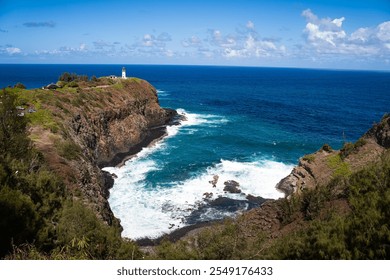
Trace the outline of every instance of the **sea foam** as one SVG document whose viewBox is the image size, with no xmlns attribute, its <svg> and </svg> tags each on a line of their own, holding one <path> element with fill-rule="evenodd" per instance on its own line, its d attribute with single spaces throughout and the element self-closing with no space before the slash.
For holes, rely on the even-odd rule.
<svg viewBox="0 0 390 280">
<path fill-rule="evenodd" d="M 246 194 L 276 199 L 284 195 L 274 188 L 279 180 L 288 175 L 293 166 L 269 160 L 262 159 L 246 162 L 227 160 L 222 159 L 218 162 L 201 169 L 184 180 L 178 181 L 173 181 L 163 185 L 152 185 L 147 178 L 151 173 L 165 167 L 150 156 L 158 151 L 162 152 L 169 149 L 166 140 L 181 133 L 192 134 L 198 127 L 222 124 L 228 121 L 223 116 L 191 113 L 179 108 L 178 113 L 185 116 L 186 121 L 177 126 L 171 126 L 167 128 L 167 137 L 149 147 L 144 148 L 137 156 L 127 161 L 125 165 L 119 168 L 109 167 L 104 170 L 117 175 L 114 185 L 110 192 L 109 202 L 115 216 L 119 218 L 124 229 L 122 235 L 134 239 L 147 237 L 156 238 L 175 229 L 188 225 L 188 219 L 194 212 L 208 204 L 205 194 L 212 193 L 211 200 L 220 197 L 226 197 L 246 201 Z M 198 217 L 197 221 L 213 220 L 234 215 L 233 213 L 219 209 L 208 208 Z M 224 181 L 233 180 L 239 182 L 242 193 L 238 194 L 232 194 L 224 192 Z M 219 180 L 214 188 L 210 183 L 214 175 L 219 175 Z"/>
</svg>

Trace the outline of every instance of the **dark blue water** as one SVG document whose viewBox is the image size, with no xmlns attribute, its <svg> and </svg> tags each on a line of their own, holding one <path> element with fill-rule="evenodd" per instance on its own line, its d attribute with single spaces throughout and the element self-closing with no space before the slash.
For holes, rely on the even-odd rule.
<svg viewBox="0 0 390 280">
<path fill-rule="evenodd" d="M 283 177 L 287 175 L 300 156 L 318 150 L 325 142 L 338 149 L 344 141 L 355 141 L 390 109 L 390 72 L 312 70 L 303 69 L 259 68 L 230 67 L 126 65 L 127 75 L 146 79 L 159 90 L 159 98 L 162 106 L 177 109 L 189 119 L 178 127 L 169 127 L 169 136 L 155 146 L 144 150 L 138 157 L 129 161 L 125 167 L 109 169 L 119 175 L 111 192 L 110 203 L 114 212 L 122 221 L 124 235 L 135 238 L 146 236 L 155 236 L 168 231 L 169 224 L 179 227 L 194 222 L 190 215 L 204 204 L 203 193 L 212 191 L 215 199 L 218 195 L 227 196 L 223 191 L 223 181 L 236 179 L 244 192 L 274 198 L 281 196 L 274 189 L 275 184 Z M 30 88 L 39 87 L 55 81 L 64 71 L 91 76 L 121 75 L 122 65 L 0 65 L 0 87 L 21 82 Z M 198 221 L 215 219 L 234 214 L 220 209 L 207 209 L 197 216 Z M 208 183 L 215 174 L 220 177 L 219 183 L 215 189 Z M 245 196 L 236 195 L 232 198 L 245 200 Z"/>
</svg>

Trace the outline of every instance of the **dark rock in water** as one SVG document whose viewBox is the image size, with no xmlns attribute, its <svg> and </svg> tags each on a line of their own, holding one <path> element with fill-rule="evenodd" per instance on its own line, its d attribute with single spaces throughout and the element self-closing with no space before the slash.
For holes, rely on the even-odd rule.
<svg viewBox="0 0 390 280">
<path fill-rule="evenodd" d="M 233 180 L 229 180 L 225 182 L 224 183 L 225 186 L 223 190 L 226 192 L 233 193 L 241 193 L 241 190 L 237 187 L 239 187 L 239 183 Z"/>
<path fill-rule="evenodd" d="M 264 202 L 268 200 L 263 198 L 259 196 L 257 196 L 257 197 L 250 194 L 246 196 L 246 198 L 250 204 L 256 205 L 257 207 L 264 203 Z"/>
<path fill-rule="evenodd" d="M 238 200 L 225 197 L 218 197 L 218 198 L 210 202 L 210 206 L 223 209 L 223 210 L 231 212 L 235 212 L 246 208 L 248 206 L 247 205 L 246 201 L 242 200 Z"/>
<path fill-rule="evenodd" d="M 213 180 L 209 181 L 210 185 L 211 183 L 214 188 L 215 188 L 217 183 L 219 179 L 219 176 L 218 175 L 214 175 L 213 178 Z"/>
<path fill-rule="evenodd" d="M 206 199 L 211 199 L 213 197 L 213 193 L 212 192 L 208 193 L 210 192 L 206 192 L 203 194 L 205 200 Z"/>
</svg>

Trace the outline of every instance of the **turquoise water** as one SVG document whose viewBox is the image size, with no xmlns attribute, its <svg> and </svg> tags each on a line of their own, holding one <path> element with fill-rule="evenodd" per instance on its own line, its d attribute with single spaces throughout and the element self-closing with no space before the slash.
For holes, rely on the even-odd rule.
<svg viewBox="0 0 390 280">
<path fill-rule="evenodd" d="M 178 126 L 168 127 L 168 136 L 153 146 L 145 149 L 121 168 L 110 167 L 106 169 L 118 175 L 109 200 L 113 212 L 121 221 L 124 230 L 123 235 L 132 238 L 155 237 L 186 225 L 235 215 L 251 207 L 244 194 L 226 194 L 223 190 L 225 180 L 234 180 L 238 182 L 243 193 L 268 198 L 276 198 L 284 196 L 275 189 L 277 182 L 288 174 L 301 156 L 316 151 L 325 143 L 339 149 L 344 141 L 355 141 L 390 109 L 390 72 L 336 71 L 297 69 L 189 66 L 154 66 L 128 65 L 127 75 L 146 79 L 158 89 L 161 106 L 175 109 L 187 119 Z M 56 80 L 63 71 L 100 76 L 113 74 L 120 75 L 122 65 L 0 65 L 0 86 L 21 82 L 30 87 L 38 87 Z M 215 204 L 211 202 L 220 196 L 232 198 L 239 202 L 234 204 Z M 218 174 L 219 179 L 215 189 L 209 182 Z M 206 201 L 204 193 L 213 193 L 212 198 Z"/>
</svg>

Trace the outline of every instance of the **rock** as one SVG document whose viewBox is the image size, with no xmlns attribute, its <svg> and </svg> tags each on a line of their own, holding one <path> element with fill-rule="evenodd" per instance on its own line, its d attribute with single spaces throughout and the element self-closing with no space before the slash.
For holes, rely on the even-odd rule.
<svg viewBox="0 0 390 280">
<path fill-rule="evenodd" d="M 239 183 L 233 180 L 229 180 L 225 182 L 224 183 L 225 186 L 223 190 L 226 192 L 233 193 L 241 193 L 241 190 L 237 187 L 239 187 Z"/>
<path fill-rule="evenodd" d="M 218 175 L 214 175 L 213 178 L 213 180 L 209 181 L 210 185 L 211 183 L 214 189 L 215 188 L 217 183 L 218 183 L 219 177 Z"/>
<path fill-rule="evenodd" d="M 257 206 L 259 206 L 265 202 L 266 200 L 267 202 L 267 200 L 259 196 L 256 197 L 250 194 L 246 196 L 247 201 Z"/>
<path fill-rule="evenodd" d="M 210 193 L 208 192 L 207 192 L 202 195 L 206 198 L 204 199 L 211 199 L 213 197 L 213 193 L 211 191 Z"/>
</svg>

